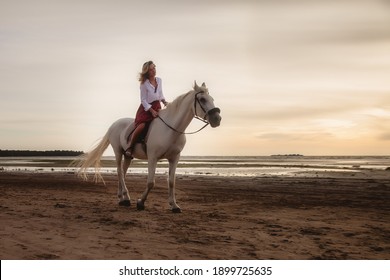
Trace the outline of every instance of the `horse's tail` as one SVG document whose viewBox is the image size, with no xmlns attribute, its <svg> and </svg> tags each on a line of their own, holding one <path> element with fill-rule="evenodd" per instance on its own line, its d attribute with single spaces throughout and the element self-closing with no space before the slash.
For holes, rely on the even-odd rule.
<svg viewBox="0 0 390 280">
<path fill-rule="evenodd" d="M 80 158 L 75 165 L 79 167 L 78 176 L 82 178 L 87 181 L 88 180 L 87 169 L 91 167 L 95 168 L 94 180 L 96 183 L 100 181 L 104 182 L 104 180 L 100 172 L 101 164 L 100 160 L 105 150 L 106 150 L 110 143 L 109 138 L 109 133 L 107 132 L 105 136 L 103 138 L 97 145 L 94 149 L 87 153 L 81 156 Z"/>
</svg>

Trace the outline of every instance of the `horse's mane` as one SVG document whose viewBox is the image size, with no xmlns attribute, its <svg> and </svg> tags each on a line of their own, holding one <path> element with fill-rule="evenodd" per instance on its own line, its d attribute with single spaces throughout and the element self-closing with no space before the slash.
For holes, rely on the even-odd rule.
<svg viewBox="0 0 390 280">
<path fill-rule="evenodd" d="M 184 94 L 180 95 L 167 105 L 166 109 L 172 108 L 176 110 L 179 108 L 184 99 L 188 98 L 186 97 L 188 96 L 194 92 L 193 90 L 190 91 Z"/>
</svg>

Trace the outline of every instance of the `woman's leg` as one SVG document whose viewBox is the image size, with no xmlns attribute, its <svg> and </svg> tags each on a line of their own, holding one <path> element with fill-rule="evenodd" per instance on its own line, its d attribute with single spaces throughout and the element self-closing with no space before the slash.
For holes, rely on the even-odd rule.
<svg viewBox="0 0 390 280">
<path fill-rule="evenodd" d="M 132 134 L 131 137 L 129 148 L 125 151 L 125 155 L 128 157 L 132 157 L 133 149 L 140 135 L 144 129 L 145 127 L 145 123 L 140 123 L 135 129 Z"/>
</svg>

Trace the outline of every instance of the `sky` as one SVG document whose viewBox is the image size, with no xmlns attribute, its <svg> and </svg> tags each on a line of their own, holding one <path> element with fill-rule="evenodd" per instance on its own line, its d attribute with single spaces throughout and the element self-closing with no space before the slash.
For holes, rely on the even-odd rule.
<svg viewBox="0 0 390 280">
<path fill-rule="evenodd" d="M 122 117 L 133 117 L 140 103 L 138 75 L 144 62 L 152 59 L 157 66 L 157 76 L 162 77 L 164 94 L 168 102 L 192 89 L 194 81 L 205 82 L 217 105 L 221 110 L 222 122 L 219 128 L 209 127 L 197 134 L 188 136 L 183 155 L 247 156 L 297 153 L 307 155 L 390 155 L 390 0 L 249 0 L 231 1 L 215 0 L 164 1 L 86 0 L 0 0 L 0 149 L 61 150 L 89 151 L 106 132 L 111 123 Z M 199 129 L 203 125 L 194 119 L 187 131 Z M 113 154 L 110 147 L 106 155 Z"/>
</svg>

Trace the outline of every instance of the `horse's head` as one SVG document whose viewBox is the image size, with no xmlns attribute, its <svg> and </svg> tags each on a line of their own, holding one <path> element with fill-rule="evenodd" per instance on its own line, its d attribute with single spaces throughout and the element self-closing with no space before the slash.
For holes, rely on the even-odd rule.
<svg viewBox="0 0 390 280">
<path fill-rule="evenodd" d="M 195 101 L 194 110 L 195 110 L 194 114 L 197 116 L 202 118 L 210 123 L 211 127 L 217 127 L 220 125 L 221 119 L 220 113 L 220 109 L 214 105 L 214 99 L 210 96 L 207 88 L 204 82 L 200 87 L 197 84 L 195 80 L 194 90 L 195 92 Z"/>
</svg>

